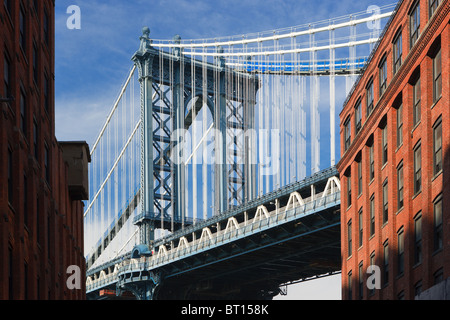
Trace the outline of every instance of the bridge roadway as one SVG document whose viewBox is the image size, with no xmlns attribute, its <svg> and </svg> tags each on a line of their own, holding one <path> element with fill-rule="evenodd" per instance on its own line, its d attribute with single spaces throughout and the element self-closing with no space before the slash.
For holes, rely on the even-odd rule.
<svg viewBox="0 0 450 320">
<path fill-rule="evenodd" d="M 332 167 L 305 179 L 249 202 L 243 206 L 233 208 L 222 214 L 195 225 L 190 226 L 167 237 L 157 240 L 152 248 L 138 246 L 131 252 L 104 265 L 88 271 L 86 286 L 88 299 L 114 299 L 133 296 L 138 299 L 209 299 L 270 299 L 281 293 L 280 286 L 290 282 L 340 271 L 341 262 L 340 241 L 340 186 L 336 168 Z"/>
</svg>

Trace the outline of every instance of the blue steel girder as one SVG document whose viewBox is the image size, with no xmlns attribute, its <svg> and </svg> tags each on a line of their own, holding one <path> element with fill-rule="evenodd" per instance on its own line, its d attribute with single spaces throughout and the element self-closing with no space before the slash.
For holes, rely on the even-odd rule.
<svg viewBox="0 0 450 320">
<path fill-rule="evenodd" d="M 173 164 L 170 159 L 172 151 L 181 142 L 172 140 L 171 134 L 179 129 L 189 128 L 193 120 L 193 114 L 198 112 L 203 106 L 205 101 L 214 119 L 214 126 L 222 136 L 223 146 L 216 143 L 215 190 L 215 214 L 225 211 L 229 205 L 241 204 L 255 195 L 255 176 L 253 170 L 233 165 L 233 161 L 241 160 L 236 155 L 243 157 L 251 142 L 240 146 L 235 139 L 230 139 L 228 147 L 225 133 L 229 123 L 235 128 L 251 128 L 254 121 L 254 111 L 246 111 L 254 106 L 259 83 L 256 77 L 245 72 L 238 72 L 225 66 L 223 59 L 219 59 L 214 63 L 208 63 L 185 57 L 177 49 L 167 52 L 157 50 L 151 46 L 151 41 L 148 37 L 149 31 L 144 29 L 140 48 L 132 58 L 138 68 L 141 85 L 142 142 L 141 183 L 143 190 L 142 202 L 143 212 L 136 217 L 135 223 L 140 225 L 145 221 L 151 223 L 150 229 L 154 230 L 154 223 L 159 220 L 172 221 L 170 230 L 175 231 L 186 226 L 184 222 L 188 216 L 185 210 L 184 163 Z M 227 147 L 233 148 L 232 158 L 226 159 Z M 141 239 L 151 239 L 153 235 L 147 235 Z M 151 146 L 146 140 L 153 140 Z M 249 185 L 246 189 L 246 180 L 249 180 Z M 147 114 L 151 111 L 151 119 Z M 189 104 L 194 98 L 190 109 Z M 231 166 L 227 161 L 231 161 Z"/>
</svg>

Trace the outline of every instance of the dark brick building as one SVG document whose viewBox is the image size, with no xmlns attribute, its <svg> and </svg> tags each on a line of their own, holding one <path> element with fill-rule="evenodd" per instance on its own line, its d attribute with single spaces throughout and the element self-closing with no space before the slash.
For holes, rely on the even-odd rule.
<svg viewBox="0 0 450 320">
<path fill-rule="evenodd" d="M 83 253 L 83 204 L 80 200 L 85 199 L 87 164 L 90 156 L 85 142 L 59 143 L 55 137 L 54 87 L 54 4 L 53 0 L 35 1 L 4 0 L 0 4 L 0 141 L 0 299 L 83 299 L 85 295 L 84 285 L 85 263 Z M 68 276 L 67 269 L 71 265 L 80 266 L 82 290 L 69 290 L 66 284 Z"/>
<path fill-rule="evenodd" d="M 378 45 L 373 52 L 366 69 L 353 88 L 340 115 L 341 159 L 338 165 L 342 188 L 341 218 L 342 268 L 342 299 L 413 299 L 443 283 L 447 283 L 450 276 L 450 115 L 449 96 L 450 0 L 401 0 L 398 4 L 395 15 L 390 20 Z M 366 284 L 372 274 L 366 271 L 371 264 L 377 266 L 380 276 L 380 289 L 371 289 Z"/>
</svg>

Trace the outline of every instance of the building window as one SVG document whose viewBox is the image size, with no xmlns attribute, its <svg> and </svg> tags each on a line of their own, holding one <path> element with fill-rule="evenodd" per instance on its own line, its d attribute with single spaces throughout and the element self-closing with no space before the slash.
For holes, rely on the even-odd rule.
<svg viewBox="0 0 450 320">
<path fill-rule="evenodd" d="M 440 269 L 436 271 L 433 275 L 434 279 L 434 285 L 438 284 L 444 280 L 443 270 L 441 267 Z"/>
<path fill-rule="evenodd" d="M 11 206 L 13 203 L 13 160 L 13 156 L 12 152 L 8 147 L 8 201 Z"/>
<path fill-rule="evenodd" d="M 344 124 L 345 130 L 344 128 L 345 136 L 345 150 L 348 150 L 349 146 L 350 148 L 351 140 L 351 128 L 350 117 L 348 117 Z"/>
<path fill-rule="evenodd" d="M 360 159 L 358 163 L 357 161 L 358 171 L 358 195 L 361 195 L 363 190 L 362 172 L 362 162 Z"/>
<path fill-rule="evenodd" d="M 398 275 L 402 275 L 404 271 L 404 231 L 402 227 L 398 233 L 398 245 L 397 254 L 398 254 L 397 258 L 398 262 L 397 269 Z"/>
<path fill-rule="evenodd" d="M 23 195 L 24 213 L 24 225 L 27 226 L 28 226 L 28 182 L 27 177 L 24 173 L 23 181 L 24 185 L 23 186 Z"/>
<path fill-rule="evenodd" d="M 26 136 L 27 132 L 26 127 L 27 129 L 27 120 L 26 122 L 27 117 L 26 113 L 27 109 L 27 106 L 26 95 L 25 95 L 23 87 L 21 85 L 20 94 L 20 128 L 23 134 Z"/>
<path fill-rule="evenodd" d="M 399 166 L 397 168 L 397 210 L 400 210 L 404 205 L 404 186 L 403 167 L 403 162 L 401 162 Z"/>
<path fill-rule="evenodd" d="M 361 101 L 359 100 L 355 107 L 355 127 L 356 133 L 354 134 L 358 134 L 362 126 L 362 114 L 361 105 Z"/>
<path fill-rule="evenodd" d="M 39 140 L 38 133 L 38 125 L 36 120 L 34 117 L 33 122 L 33 139 L 34 155 L 37 161 L 39 158 L 39 145 L 38 138 Z"/>
<path fill-rule="evenodd" d="M 352 202 L 352 197 L 351 180 L 351 174 L 350 169 L 346 177 L 347 183 L 347 208 L 351 206 Z"/>
<path fill-rule="evenodd" d="M 420 212 L 415 218 L 414 221 L 414 264 L 418 264 L 421 263 L 422 259 L 422 216 Z"/>
<path fill-rule="evenodd" d="M 422 282 L 421 280 L 417 282 L 414 287 L 414 292 L 415 296 L 417 296 L 421 294 L 422 292 Z"/>
<path fill-rule="evenodd" d="M 367 105 L 367 116 L 368 116 L 372 113 L 374 106 L 374 99 L 373 84 L 373 80 L 370 80 L 370 81 L 367 87 L 366 87 Z"/>
<path fill-rule="evenodd" d="M 384 183 L 382 188 L 383 190 L 383 224 L 388 222 L 388 183 L 387 178 Z"/>
<path fill-rule="evenodd" d="M 359 246 L 360 248 L 363 244 L 363 209 L 361 208 L 358 213 L 359 219 Z"/>
<path fill-rule="evenodd" d="M 439 46 L 438 50 L 433 59 L 433 102 L 437 102 L 437 100 L 441 97 L 442 89 L 441 65 L 441 51 Z"/>
<path fill-rule="evenodd" d="M 434 250 L 436 251 L 442 249 L 443 245 L 443 229 L 442 208 L 442 196 L 440 195 L 436 201 L 434 203 Z"/>
<path fill-rule="evenodd" d="M 429 15 L 430 19 L 431 17 L 436 11 L 441 2 L 441 0 L 429 0 Z"/>
<path fill-rule="evenodd" d="M 389 281 L 389 250 L 388 241 L 386 241 L 383 245 L 383 256 L 384 260 L 383 271 L 383 277 L 384 285 L 387 285 Z"/>
<path fill-rule="evenodd" d="M 414 150 L 414 194 L 418 194 L 421 190 L 421 180 L 422 182 L 421 175 L 421 145 L 422 144 L 418 143 Z"/>
<path fill-rule="evenodd" d="M 352 272 L 351 270 L 348 274 L 348 300 L 352 300 L 352 284 L 353 286 L 352 281 Z"/>
<path fill-rule="evenodd" d="M 375 199 L 373 194 L 370 199 L 370 236 L 373 236 L 375 233 Z"/>
<path fill-rule="evenodd" d="M 39 196 L 37 196 L 36 199 L 36 226 L 37 224 L 36 231 L 36 241 L 39 245 L 41 243 L 40 240 L 40 229 L 41 231 L 40 222 L 40 205 Z"/>
<path fill-rule="evenodd" d="M 382 129 L 382 142 L 382 165 L 386 164 L 388 160 L 388 138 L 387 125 L 386 123 Z"/>
<path fill-rule="evenodd" d="M 347 226 L 347 231 L 348 249 L 348 257 L 352 256 L 352 220 L 350 219 Z"/>
<path fill-rule="evenodd" d="M 420 77 L 418 77 L 416 81 L 413 85 L 413 126 L 416 126 L 419 122 L 421 118 L 421 92 L 420 81 Z"/>
<path fill-rule="evenodd" d="M 361 261 L 359 265 L 359 272 L 358 276 L 359 288 L 359 299 L 361 300 L 363 299 L 364 285 L 364 275 L 363 266 L 363 262 Z"/>
<path fill-rule="evenodd" d="M 14 286 L 13 277 L 14 279 L 13 272 L 14 268 L 13 257 L 13 250 L 11 246 L 9 244 L 8 249 L 8 261 L 9 259 L 8 268 L 8 289 L 9 299 L 12 300 L 13 300 L 14 296 L 14 292 L 13 290 Z"/>
<path fill-rule="evenodd" d="M 412 48 L 413 46 L 416 42 L 420 34 L 420 1 L 416 1 L 413 5 L 413 6 L 410 12 L 410 18 L 409 16 L 410 24 L 410 47 Z"/>
<path fill-rule="evenodd" d="M 442 119 L 440 118 L 436 123 L 433 128 L 433 174 L 436 175 L 441 172 L 442 168 Z"/>
<path fill-rule="evenodd" d="M 369 259 L 371 267 L 372 266 L 376 265 L 375 264 L 375 252 L 372 252 L 370 255 L 370 259 Z M 371 288 L 369 292 L 369 295 L 373 295 L 375 292 L 375 286 L 371 286 Z"/>
<path fill-rule="evenodd" d="M 404 105 L 400 104 L 396 111 L 397 117 L 397 147 L 400 147 L 403 143 L 403 106 Z"/>
<path fill-rule="evenodd" d="M 369 163 L 370 161 L 369 168 L 369 174 L 370 180 L 371 182 L 374 178 L 374 168 L 375 170 L 374 163 L 374 146 L 373 141 L 372 143 L 369 147 Z"/>
<path fill-rule="evenodd" d="M 11 89 L 10 85 L 11 79 L 11 72 L 9 60 L 8 60 L 5 55 L 4 60 L 4 80 L 3 93 L 5 97 L 5 98 L 9 98 L 11 95 Z"/>
<path fill-rule="evenodd" d="M 33 78 L 35 83 L 38 84 L 39 84 L 38 80 L 39 80 L 38 59 L 38 53 L 37 48 L 35 43 L 33 43 L 33 58 L 32 56 L 33 62 Z"/>
<path fill-rule="evenodd" d="M 387 61 L 386 57 L 384 57 L 381 62 L 379 66 L 379 75 L 380 93 L 380 97 L 382 96 L 385 91 L 387 87 Z"/>
<path fill-rule="evenodd" d="M 50 112 L 49 92 L 50 89 L 49 85 L 49 79 L 47 75 L 45 73 L 44 78 L 44 107 L 48 114 L 48 112 Z"/>
<path fill-rule="evenodd" d="M 28 265 L 25 261 L 24 264 L 24 295 L 24 299 L 27 300 L 28 300 Z"/>
<path fill-rule="evenodd" d="M 394 39 L 393 44 L 393 67 L 394 75 L 399 70 L 402 63 L 402 30 L 400 30 Z"/>
<path fill-rule="evenodd" d="M 49 29 L 50 31 L 50 21 L 49 16 L 46 9 L 44 9 L 44 18 L 43 22 L 44 38 L 46 44 L 49 45 L 50 41 L 50 37 L 49 39 L 50 34 Z"/>
<path fill-rule="evenodd" d="M 44 153 L 44 162 L 45 176 L 47 183 L 51 184 L 50 183 L 50 158 L 49 149 L 47 144 L 45 144 Z"/>
<path fill-rule="evenodd" d="M 7 12 L 10 16 L 12 15 L 11 12 L 11 6 L 12 0 L 4 0 L 4 5 L 7 10 Z"/>
<path fill-rule="evenodd" d="M 22 49 L 25 53 L 26 47 L 26 33 L 25 35 L 26 30 L 26 26 L 25 15 L 23 11 L 22 6 L 19 11 L 19 42 Z"/>
</svg>

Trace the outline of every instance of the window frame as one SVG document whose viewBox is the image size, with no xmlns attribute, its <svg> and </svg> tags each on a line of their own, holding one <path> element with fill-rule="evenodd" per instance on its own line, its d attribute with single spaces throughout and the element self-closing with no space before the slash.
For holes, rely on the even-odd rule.
<svg viewBox="0 0 450 320">
<path fill-rule="evenodd" d="M 386 122 L 382 127 L 381 129 L 381 133 L 382 151 L 382 166 L 384 166 L 388 161 L 388 127 Z"/>
<path fill-rule="evenodd" d="M 386 286 L 388 285 L 389 281 L 389 242 L 387 239 L 383 244 L 383 285 Z"/>
<path fill-rule="evenodd" d="M 389 212 L 388 207 L 389 203 L 388 198 L 389 200 L 388 185 L 388 179 L 386 178 L 383 183 L 382 188 L 382 198 L 383 202 L 382 215 L 383 224 L 385 224 L 387 223 L 389 219 L 388 218 Z"/>
<path fill-rule="evenodd" d="M 397 148 L 399 148 L 403 143 L 403 104 L 402 102 L 396 110 L 397 122 Z"/>
<path fill-rule="evenodd" d="M 370 182 L 374 180 L 375 176 L 375 161 L 374 142 L 372 142 L 369 146 L 369 176 Z"/>
<path fill-rule="evenodd" d="M 361 100 L 360 97 L 355 105 L 355 135 L 357 135 L 361 129 L 362 127 L 362 111 L 361 104 Z"/>
<path fill-rule="evenodd" d="M 402 56 L 403 52 L 402 47 L 402 28 L 399 29 L 394 37 L 393 44 L 393 74 L 395 75 L 398 71 L 400 68 L 402 64 Z"/>
<path fill-rule="evenodd" d="M 379 96 L 381 97 L 383 95 L 387 88 L 387 60 L 386 53 L 381 60 L 378 67 L 379 77 Z"/>
<path fill-rule="evenodd" d="M 6 53 L 5 53 L 4 57 L 3 80 L 3 93 L 6 99 L 11 97 L 11 82 L 12 78 L 11 73 L 12 69 L 11 68 L 11 61 Z"/>
<path fill-rule="evenodd" d="M 14 187 L 14 159 L 14 155 L 12 150 L 8 145 L 7 164 L 7 175 L 8 195 L 8 202 L 10 206 L 13 206 L 14 199 L 13 195 Z"/>
<path fill-rule="evenodd" d="M 418 0 L 413 3 L 409 12 L 409 28 L 410 34 L 409 38 L 410 44 L 410 48 L 412 48 L 415 44 L 420 36 L 420 1 Z"/>
<path fill-rule="evenodd" d="M 403 164 L 403 160 L 402 160 L 397 167 L 397 211 L 400 211 L 404 206 L 404 171 L 403 173 L 404 168 Z"/>
<path fill-rule="evenodd" d="M 431 18 L 437 10 L 437 9 L 441 3 L 441 0 L 429 0 L 428 2 L 429 14 L 429 18 Z"/>
<path fill-rule="evenodd" d="M 368 83 L 366 87 L 366 102 L 367 108 L 366 110 L 367 114 L 367 118 L 373 112 L 374 106 L 374 97 L 373 82 L 373 78 L 371 78 Z"/>
<path fill-rule="evenodd" d="M 370 201 L 369 205 L 370 207 L 369 212 L 370 214 L 369 219 L 370 217 L 369 224 L 369 233 L 370 237 L 374 236 L 375 234 L 375 196 L 373 193 L 371 197 L 370 196 Z"/>
<path fill-rule="evenodd" d="M 358 162 L 357 160 L 358 177 L 358 196 L 360 196 L 362 194 L 363 190 L 363 184 L 362 167 L 362 160 L 361 158 Z"/>
<path fill-rule="evenodd" d="M 398 243 L 397 252 L 397 272 L 398 276 L 400 276 L 404 274 L 404 266 L 405 268 L 404 261 L 405 263 L 404 256 L 405 243 L 404 234 L 404 230 L 403 226 L 402 226 L 397 233 L 397 245 Z"/>
<path fill-rule="evenodd" d="M 346 175 L 347 189 L 347 208 L 349 208 L 352 204 L 352 188 L 351 183 L 352 185 L 351 174 L 351 169 L 349 169 Z"/>
<path fill-rule="evenodd" d="M 348 248 L 347 252 L 349 258 L 350 257 L 352 256 L 352 241 L 353 243 L 352 234 L 352 219 L 350 219 L 347 224 L 347 244 Z"/>
<path fill-rule="evenodd" d="M 419 212 L 414 218 L 414 236 L 413 238 L 414 242 L 413 253 L 414 265 L 417 265 L 421 263 L 423 258 L 422 254 L 422 239 L 423 235 L 422 234 L 423 230 L 422 221 L 422 212 Z"/>
<path fill-rule="evenodd" d="M 351 144 L 351 118 L 352 117 L 348 116 L 344 123 L 344 145 L 345 151 L 347 151 Z"/>
<path fill-rule="evenodd" d="M 442 116 L 440 116 L 433 126 L 433 153 L 432 151 L 433 159 L 433 176 L 436 176 L 442 172 L 443 168 L 442 146 Z M 435 133 L 440 132 L 439 138 L 438 140 Z M 440 141 L 439 145 L 437 144 L 437 140 Z"/>
<path fill-rule="evenodd" d="M 413 111 L 413 127 L 417 126 L 420 123 L 421 119 L 421 85 L 420 74 L 419 74 L 413 83 L 412 85 Z"/>
<path fill-rule="evenodd" d="M 414 195 L 416 195 L 421 192 L 422 188 L 422 158 L 421 145 L 421 141 L 420 141 L 415 144 L 413 151 L 414 163 L 413 181 L 414 185 L 413 191 L 414 189 Z"/>
<path fill-rule="evenodd" d="M 433 247 L 435 252 L 441 250 L 443 247 L 443 210 L 442 206 L 443 198 L 441 193 L 433 202 Z M 439 204 L 440 208 L 440 212 L 438 218 L 437 216 L 437 212 L 436 208 L 437 208 Z"/>
<path fill-rule="evenodd" d="M 363 224 L 364 222 L 363 209 L 362 206 L 358 212 L 358 221 L 359 226 L 358 233 L 359 247 L 362 247 L 364 242 L 363 240 L 364 232 Z"/>
<path fill-rule="evenodd" d="M 442 67 L 441 50 L 441 46 L 439 43 L 439 45 L 433 57 L 432 57 L 433 79 L 433 103 L 435 103 L 441 98 L 442 94 Z M 437 71 L 437 66 L 439 66 L 438 70 Z"/>
</svg>

